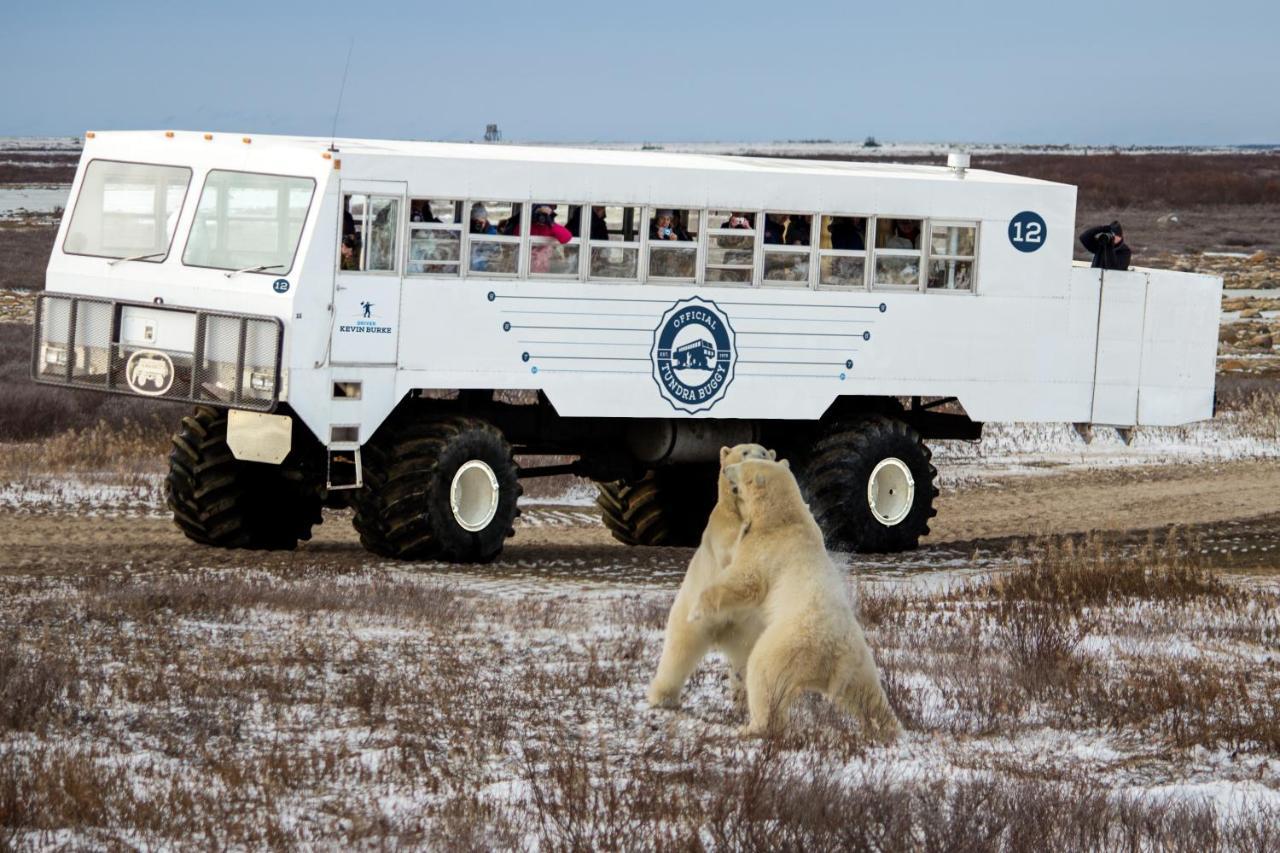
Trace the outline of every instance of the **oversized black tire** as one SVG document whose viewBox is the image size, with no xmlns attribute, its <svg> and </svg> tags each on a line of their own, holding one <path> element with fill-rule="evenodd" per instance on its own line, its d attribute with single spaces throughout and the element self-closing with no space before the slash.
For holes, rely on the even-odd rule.
<svg viewBox="0 0 1280 853">
<path fill-rule="evenodd" d="M 320 523 L 324 484 L 318 473 L 309 469 L 308 447 L 295 424 L 294 448 L 280 466 L 236 460 L 226 442 L 227 412 L 199 405 L 192 415 L 183 418 L 181 430 L 173 436 L 165 491 L 167 503 L 177 526 L 192 541 L 216 547 L 268 550 L 293 550 L 300 540 L 310 540 L 313 526 Z"/>
<path fill-rule="evenodd" d="M 602 520 L 615 539 L 630 546 L 670 546 L 695 547 L 699 544 L 710 513 L 716 504 L 718 467 L 714 465 L 679 465 L 650 470 L 638 481 L 598 482 L 597 505 L 601 512 Z"/>
<path fill-rule="evenodd" d="M 929 533 L 929 521 L 936 513 L 933 503 L 939 492 L 934 485 L 936 470 L 930 461 L 931 452 L 914 429 L 898 419 L 882 415 L 870 415 L 860 419 L 833 423 L 801 458 L 796 468 L 797 479 L 830 548 L 868 553 L 902 551 L 917 548 L 919 538 Z"/>
<path fill-rule="evenodd" d="M 513 521 L 519 514 L 517 503 L 522 490 L 511 446 L 497 428 L 482 420 L 464 416 L 418 417 L 409 412 L 389 420 L 362 449 L 363 488 L 352 494 L 353 523 L 365 548 L 382 556 L 401 559 L 432 559 L 469 563 L 487 562 L 497 557 L 513 530 Z"/>
</svg>

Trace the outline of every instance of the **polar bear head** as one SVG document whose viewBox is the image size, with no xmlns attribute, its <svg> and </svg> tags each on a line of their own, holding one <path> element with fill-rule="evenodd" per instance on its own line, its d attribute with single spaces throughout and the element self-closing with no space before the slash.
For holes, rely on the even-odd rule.
<svg viewBox="0 0 1280 853">
<path fill-rule="evenodd" d="M 748 459 L 725 468 L 724 475 L 739 502 L 740 513 L 753 529 L 780 525 L 811 517 L 787 460 Z"/>
<path fill-rule="evenodd" d="M 721 474 L 719 478 L 719 492 L 721 500 L 735 506 L 736 501 L 729 483 L 723 473 L 725 467 L 737 464 L 749 459 L 768 460 L 774 460 L 778 457 L 775 451 L 758 444 L 744 443 L 731 447 L 723 446 L 720 451 L 720 460 Z"/>
</svg>

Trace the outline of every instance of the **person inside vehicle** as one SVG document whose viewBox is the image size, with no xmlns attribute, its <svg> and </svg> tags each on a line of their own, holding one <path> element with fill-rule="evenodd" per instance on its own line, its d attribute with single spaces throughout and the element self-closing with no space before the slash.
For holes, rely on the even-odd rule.
<svg viewBox="0 0 1280 853">
<path fill-rule="evenodd" d="M 918 243 L 920 234 L 919 221 L 909 219 L 899 219 L 894 221 L 891 234 L 885 240 L 885 248 L 896 249 L 914 249 L 919 248 Z"/>
<path fill-rule="evenodd" d="M 676 224 L 673 211 L 669 209 L 659 209 L 650 224 L 650 240 L 686 241 L 690 239 L 688 233 Z"/>
<path fill-rule="evenodd" d="M 783 244 L 788 217 L 786 213 L 766 213 L 763 238 L 765 244 Z"/>
<path fill-rule="evenodd" d="M 754 227 L 752 222 L 747 214 L 739 212 L 733 212 L 721 227 L 727 229 L 742 229 L 749 230 Z"/>
<path fill-rule="evenodd" d="M 472 207 L 471 218 L 470 233 L 475 234 L 479 234 L 496 235 L 498 232 L 497 228 L 489 222 L 487 210 L 483 204 L 477 203 Z"/>
<path fill-rule="evenodd" d="M 568 243 L 574 236 L 565 226 L 555 222 L 555 205 L 535 202 L 532 206 L 532 223 L 530 229 L 530 237 L 549 237 L 562 245 Z M 530 246 L 530 269 L 534 273 L 560 272 L 551 268 L 564 259 L 557 248 L 542 242 L 537 242 Z"/>
<path fill-rule="evenodd" d="M 1131 259 L 1131 249 L 1124 241 L 1123 229 L 1120 221 L 1112 221 L 1109 225 L 1095 226 L 1084 231 L 1080 236 L 1080 241 L 1086 250 L 1094 254 L 1091 265 L 1094 268 L 1117 270 L 1128 270 Z"/>
<path fill-rule="evenodd" d="M 591 240 L 609 240 L 609 234 L 606 219 L 606 211 L 604 206 L 592 206 L 591 211 L 590 233 L 589 234 Z"/>
<path fill-rule="evenodd" d="M 836 250 L 855 251 L 865 251 L 865 220 L 857 219 L 850 217 L 833 217 L 827 227 L 831 240 L 831 248 Z"/>
<path fill-rule="evenodd" d="M 797 246 L 808 246 L 810 238 L 810 224 L 808 216 L 791 216 L 788 222 L 783 242 L 788 245 Z"/>
<path fill-rule="evenodd" d="M 415 222 L 434 223 L 441 223 L 441 220 L 433 215 L 429 201 L 425 200 L 415 200 L 411 202 L 411 221 Z"/>
</svg>

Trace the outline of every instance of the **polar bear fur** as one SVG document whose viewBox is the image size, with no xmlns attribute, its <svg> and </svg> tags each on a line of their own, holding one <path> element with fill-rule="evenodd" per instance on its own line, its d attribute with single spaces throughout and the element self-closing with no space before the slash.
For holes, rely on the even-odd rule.
<svg viewBox="0 0 1280 853">
<path fill-rule="evenodd" d="M 901 728 L 881 685 L 878 670 L 849 601 L 840 575 L 827 553 L 822 534 L 802 498 L 797 482 L 785 463 L 753 459 L 725 467 L 723 475 L 738 495 L 744 524 L 729 567 L 718 582 L 703 590 L 689 617 L 699 624 L 706 619 L 716 623 L 756 613 L 765 623 L 747 661 L 746 686 L 750 720 L 743 734 L 760 734 L 785 723 L 790 705 L 798 694 L 807 690 L 822 692 L 832 702 L 858 717 L 871 736 L 886 741 L 895 739 Z"/>
<path fill-rule="evenodd" d="M 668 616 L 662 656 L 648 692 L 648 702 L 655 707 L 678 707 L 681 691 L 687 679 L 708 651 L 714 648 L 725 654 L 730 664 L 730 676 L 735 696 L 740 701 L 742 675 L 751 649 L 763 626 L 758 615 L 748 611 L 693 623 L 688 618 L 689 610 L 697 601 L 700 594 L 718 578 L 729 563 L 744 521 L 738 511 L 738 500 L 723 473 L 724 468 L 751 459 L 775 460 L 776 453 L 757 444 L 741 444 L 731 448 L 722 446 L 720 453 L 721 472 L 718 478 L 718 499 Z"/>
</svg>

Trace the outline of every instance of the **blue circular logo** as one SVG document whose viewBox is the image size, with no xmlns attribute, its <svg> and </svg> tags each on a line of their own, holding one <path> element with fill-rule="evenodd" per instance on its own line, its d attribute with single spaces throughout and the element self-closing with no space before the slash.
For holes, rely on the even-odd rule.
<svg viewBox="0 0 1280 853">
<path fill-rule="evenodd" d="M 275 292 L 281 294 L 285 293 L 290 289 L 290 284 L 287 279 L 280 278 L 274 281 L 272 286 Z"/>
<path fill-rule="evenodd" d="M 1033 211 L 1022 211 L 1014 216 L 1011 220 L 1008 227 L 1008 238 L 1016 250 L 1026 253 L 1033 252 L 1041 248 L 1047 236 L 1047 227 L 1042 217 Z"/>
<path fill-rule="evenodd" d="M 655 330 L 651 357 L 654 377 L 664 398 L 677 410 L 693 414 L 708 410 L 723 398 L 733 376 L 736 357 L 734 332 L 725 313 L 713 302 L 694 297 L 676 303 L 666 311 Z"/>
</svg>

